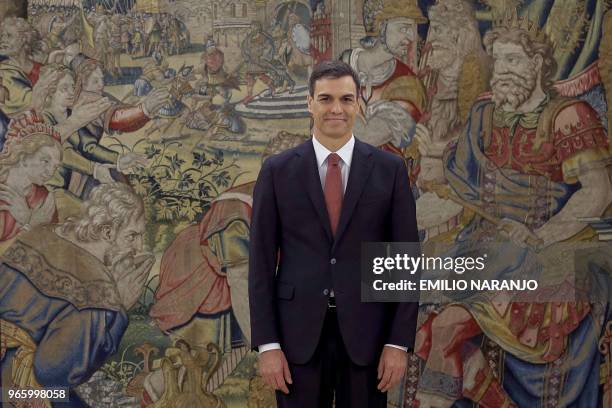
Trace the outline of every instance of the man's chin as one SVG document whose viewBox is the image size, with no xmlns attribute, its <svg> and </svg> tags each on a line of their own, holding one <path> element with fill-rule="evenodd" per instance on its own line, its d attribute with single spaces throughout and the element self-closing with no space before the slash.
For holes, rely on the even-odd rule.
<svg viewBox="0 0 612 408">
<path fill-rule="evenodd" d="M 343 132 L 337 131 L 328 131 L 326 132 L 322 132 L 327 138 L 334 139 L 340 139 L 346 136 L 347 135 L 347 131 L 341 131 Z"/>
<path fill-rule="evenodd" d="M 323 129 L 326 134 L 333 135 L 343 135 L 347 133 L 348 129 L 346 125 L 346 122 L 339 122 L 334 125 L 327 126 L 326 129 Z"/>
<path fill-rule="evenodd" d="M 492 92 L 493 92 L 493 99 L 497 107 L 502 107 L 511 108 L 512 110 L 516 109 L 529 99 L 533 91 L 534 90 L 530 91 L 526 89 L 520 89 L 520 90 L 515 87 L 507 89 L 505 88 L 494 88 Z"/>
</svg>

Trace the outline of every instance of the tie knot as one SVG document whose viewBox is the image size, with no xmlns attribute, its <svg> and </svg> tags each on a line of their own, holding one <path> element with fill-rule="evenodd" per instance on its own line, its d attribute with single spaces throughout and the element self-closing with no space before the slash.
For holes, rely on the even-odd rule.
<svg viewBox="0 0 612 408">
<path fill-rule="evenodd" d="M 337 166 L 339 163 L 341 159 L 339 155 L 335 153 L 331 153 L 328 157 L 328 165 L 335 166 Z"/>
</svg>

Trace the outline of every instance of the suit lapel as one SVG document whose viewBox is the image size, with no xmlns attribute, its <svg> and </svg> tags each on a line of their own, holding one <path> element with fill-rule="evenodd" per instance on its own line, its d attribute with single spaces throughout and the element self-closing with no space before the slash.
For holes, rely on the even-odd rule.
<svg viewBox="0 0 612 408">
<path fill-rule="evenodd" d="M 350 220 L 356 205 L 361 195 L 369 177 L 373 164 L 372 160 L 370 160 L 371 153 L 366 144 L 356 139 L 347 186 L 344 196 L 342 208 L 334 243 L 334 249 L 341 238 Z"/>
<path fill-rule="evenodd" d="M 329 218 L 326 207 L 323 190 L 321 184 L 314 148 L 312 144 L 312 140 L 302 144 L 302 148 L 297 150 L 298 155 L 300 155 L 302 160 L 300 173 L 306 175 L 306 187 L 310 198 L 322 225 L 330 242 L 334 241 L 333 240 Z"/>
</svg>

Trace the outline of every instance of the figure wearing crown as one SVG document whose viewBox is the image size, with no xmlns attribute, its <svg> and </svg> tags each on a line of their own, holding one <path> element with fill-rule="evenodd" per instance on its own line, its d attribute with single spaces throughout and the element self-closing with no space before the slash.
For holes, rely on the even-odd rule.
<svg viewBox="0 0 612 408">
<path fill-rule="evenodd" d="M 17 235 L 36 226 L 58 221 L 54 197 L 45 185 L 52 177 L 62 160 L 62 151 L 60 143 L 60 135 L 54 128 L 43 123 L 41 119 L 32 110 L 14 117 L 8 126 L 5 133 L 0 134 L 0 254 L 6 249 Z"/>
<path fill-rule="evenodd" d="M 483 39 L 487 52 L 493 58 L 492 93 L 479 99 L 473 106 L 465 128 L 455 144 L 450 145 L 444 153 L 445 175 L 454 194 L 480 211 L 458 234 L 453 250 L 455 256 L 466 254 L 473 246 L 504 242 L 505 256 L 490 253 L 487 265 L 496 277 L 520 271 L 534 254 L 533 244 L 542 252 L 561 241 L 577 241 L 586 235 L 585 224 L 579 221 L 581 217 L 604 215 L 612 201 L 612 188 L 608 172 L 612 163 L 606 133 L 594 109 L 585 101 L 556 95 L 552 87 L 552 79 L 556 69 L 552 44 L 546 35 L 526 19 L 513 14 L 499 20 Z M 467 398 L 483 407 L 598 406 L 598 388 L 605 380 L 599 377 L 600 357 L 596 348 L 602 322 L 610 318 L 609 306 L 585 302 L 563 303 L 523 303 L 514 301 L 498 302 L 494 295 L 478 295 L 451 304 L 432 314 L 418 330 L 414 353 L 425 361 L 417 396 L 419 407 L 450 407 L 458 400 Z M 481 344 L 496 344 L 496 354 L 493 364 L 480 343 L 472 341 L 483 333 L 488 340 Z M 609 279 L 602 279 L 603 285 L 609 285 Z M 504 389 L 511 390 L 511 399 Z"/>
<path fill-rule="evenodd" d="M 340 58 L 352 66 L 359 75 L 362 85 L 360 92 L 361 118 L 355 123 L 355 136 L 364 141 L 401 155 L 412 139 L 416 124 L 422 116 L 426 98 L 423 85 L 416 75 L 413 69 L 416 56 L 416 47 L 418 39 L 417 25 L 428 22 L 415 1 L 395 0 L 369 0 L 364 3 L 364 22 L 367 36 L 361 40 L 362 48 L 349 49 L 343 52 Z M 405 63 L 412 60 L 412 64 Z"/>
</svg>

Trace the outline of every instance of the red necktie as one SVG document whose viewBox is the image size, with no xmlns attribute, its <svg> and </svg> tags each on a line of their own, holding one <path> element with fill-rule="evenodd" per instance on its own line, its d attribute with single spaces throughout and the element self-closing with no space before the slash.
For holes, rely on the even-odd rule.
<svg viewBox="0 0 612 408">
<path fill-rule="evenodd" d="M 335 236 L 341 212 L 343 197 L 343 191 L 342 178 L 340 166 L 340 156 L 335 153 L 330 153 L 327 159 L 327 170 L 324 187 L 324 193 L 327 210 L 329 217 L 333 235 Z"/>
</svg>

